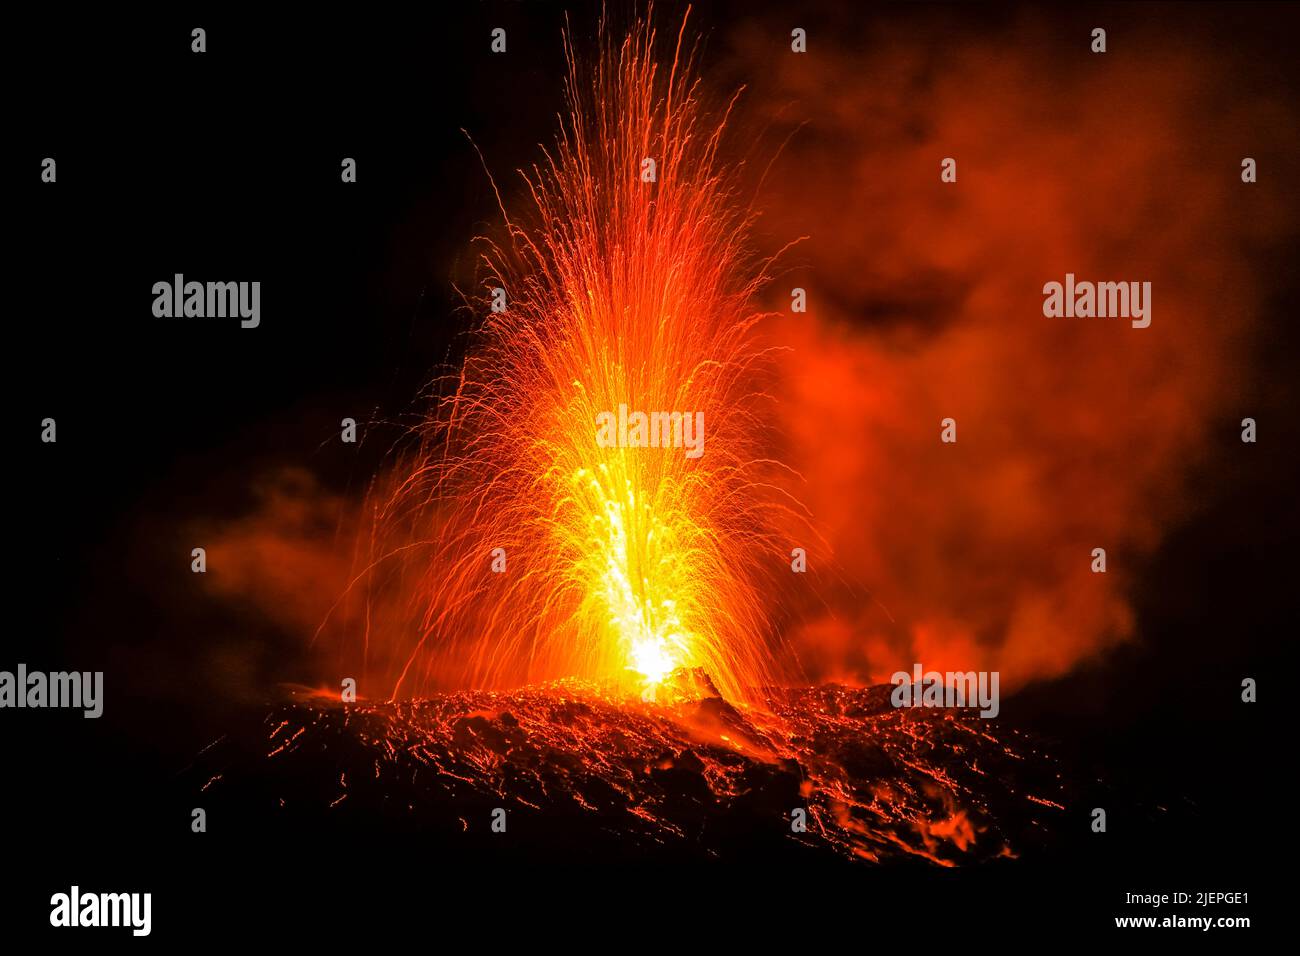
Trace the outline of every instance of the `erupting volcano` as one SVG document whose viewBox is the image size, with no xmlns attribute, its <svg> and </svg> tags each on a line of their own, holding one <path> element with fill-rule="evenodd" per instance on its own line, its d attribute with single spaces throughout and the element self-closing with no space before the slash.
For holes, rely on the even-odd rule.
<svg viewBox="0 0 1300 956">
<path fill-rule="evenodd" d="M 518 216 L 501 203 L 502 235 L 482 240 L 482 296 L 466 296 L 470 309 L 486 318 L 473 332 L 462 367 L 435 382 L 430 411 L 416 423 L 408 450 L 374 483 L 358 548 L 359 570 L 320 633 L 339 634 L 344 657 L 362 653 L 359 703 L 296 702 L 203 755 L 191 777 L 209 802 L 225 800 L 306 820 L 380 818 L 447 834 L 486 833 L 490 814 L 509 811 L 526 846 L 547 844 L 539 820 L 564 821 L 562 845 L 577 839 L 591 853 L 724 857 L 763 848 L 875 861 L 911 856 L 939 863 L 1013 856 L 1042 839 L 1045 818 L 1063 812 L 1067 783 L 1034 742 L 963 712 L 896 712 L 882 688 L 790 688 L 800 669 L 775 632 L 782 585 L 794 578 L 792 527 L 816 536 L 803 508 L 781 490 L 770 428 L 769 350 L 757 342 L 754 300 L 774 261 L 753 256 L 745 239 L 755 214 L 739 197 L 737 169 L 721 160 L 721 140 L 734 99 L 711 107 L 693 72 L 684 21 L 662 63 L 654 30 L 643 23 L 614 45 L 603 26 L 601 55 L 586 67 L 566 34 L 568 116 L 543 162 L 522 174 L 529 202 Z"/>
<path fill-rule="evenodd" d="M 1203 926 L 1215 936 L 1267 911 L 1277 859 L 1276 737 L 1288 699 L 1279 638 L 1292 620 L 1300 477 L 1300 216 L 1300 5 L 1070 6 L 660 0 L 486 0 L 320 17 L 215 9 L 183 16 L 70 17 L 55 5 L 26 5 L 14 30 L 28 83 L 15 101 L 10 210 L 19 236 L 10 353 L 22 360 L 7 406 L 16 477 L 14 609 L 31 610 L 0 647 L 5 836 L 24 877 L 0 894 L 0 924 L 18 952 L 146 935 L 330 948 L 415 939 L 503 947 L 511 931 L 570 942 L 784 948 L 843 938 L 925 938 L 935 945 Z M 238 150 L 216 132 L 237 116 Z"/>
</svg>

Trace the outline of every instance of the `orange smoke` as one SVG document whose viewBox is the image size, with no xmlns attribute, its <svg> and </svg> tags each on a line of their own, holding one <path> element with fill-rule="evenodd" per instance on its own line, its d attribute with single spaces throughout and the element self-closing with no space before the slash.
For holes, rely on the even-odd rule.
<svg viewBox="0 0 1300 956">
<path fill-rule="evenodd" d="M 757 82 L 744 101 L 789 144 L 768 177 L 764 223 L 775 239 L 806 232 L 805 270 L 794 270 L 772 305 L 786 313 L 768 333 L 789 350 L 782 366 L 783 455 L 806 479 L 795 489 L 829 544 L 816 555 L 820 581 L 788 615 L 791 636 L 811 677 L 876 681 L 920 661 L 929 669 L 1001 669 L 1008 685 L 1058 675 L 1135 633 L 1132 597 L 1147 558 L 1195 502 L 1189 477 L 1212 453 L 1211 442 L 1236 442 L 1251 332 L 1264 305 L 1256 243 L 1280 237 L 1294 211 L 1273 192 L 1240 181 L 1240 158 L 1255 155 L 1264 166 L 1296 128 L 1266 95 L 1231 94 L 1236 66 L 1210 44 L 1171 47 L 1166 34 L 1111 31 L 1119 51 L 1101 57 L 1063 47 L 1062 36 L 1025 21 L 957 43 L 950 28 L 892 23 L 884 46 L 846 24 L 824 25 L 802 57 L 777 49 L 775 25 L 740 32 L 738 67 Z M 1044 318 L 1042 286 L 1071 272 L 1090 280 L 1151 280 L 1154 322 L 1133 330 L 1126 320 Z M 809 314 L 789 314 L 790 287 L 808 287 Z M 957 420 L 957 444 L 940 443 L 940 421 Z M 1091 550 L 1106 549 L 1108 573 L 1091 573 Z M 957 183 L 940 182 L 940 163 L 957 159 Z"/>
</svg>

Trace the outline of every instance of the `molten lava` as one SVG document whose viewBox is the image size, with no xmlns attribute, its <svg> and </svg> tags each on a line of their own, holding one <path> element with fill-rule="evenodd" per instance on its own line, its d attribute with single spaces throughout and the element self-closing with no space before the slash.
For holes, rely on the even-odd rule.
<svg viewBox="0 0 1300 956">
<path fill-rule="evenodd" d="M 484 242 L 484 324 L 476 332 L 461 370 L 443 381 L 434 412 L 418 424 L 419 451 L 402 460 L 395 486 L 376 494 L 363 576 L 370 594 L 394 587 L 417 617 L 398 656 L 393 698 L 433 689 L 495 689 L 564 678 L 595 680 L 648 696 L 675 670 L 700 667 L 728 700 L 744 704 L 781 676 L 771 645 L 768 579 L 787 568 L 772 529 L 777 512 L 798 510 L 771 490 L 763 379 L 766 356 L 753 342 L 751 297 L 766 278 L 767 262 L 752 262 L 744 241 L 750 221 L 718 152 L 729 104 L 711 119 L 682 48 L 684 21 L 666 68 L 655 61 L 655 31 L 638 25 L 617 48 L 604 39 L 598 62 L 584 71 L 566 37 L 568 116 L 545 162 L 522 174 L 531 203 L 522 219 L 503 208 L 504 234 Z M 626 407 L 663 427 L 625 443 L 598 441 L 599 421 Z M 681 431 L 696 421 L 698 446 L 682 450 Z"/>
</svg>

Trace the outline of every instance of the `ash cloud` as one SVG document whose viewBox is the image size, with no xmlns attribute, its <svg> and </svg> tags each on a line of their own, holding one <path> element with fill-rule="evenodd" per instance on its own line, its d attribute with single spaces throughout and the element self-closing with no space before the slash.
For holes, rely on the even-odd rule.
<svg viewBox="0 0 1300 956">
<path fill-rule="evenodd" d="M 1086 30 L 1024 17 L 972 31 L 930 16 L 861 25 L 849 14 L 822 18 L 809 32 L 809 54 L 788 53 L 788 24 L 750 22 L 731 34 L 732 71 L 746 83 L 747 122 L 784 146 L 759 195 L 763 232 L 774 247 L 801 233 L 810 238 L 785 260 L 791 270 L 770 291 L 772 344 L 786 346 L 778 382 L 785 459 L 803 478 L 794 487 L 824 539 L 809 546 L 818 573 L 785 609 L 787 631 L 807 678 L 878 681 L 916 661 L 937 669 L 1001 669 L 1007 687 L 1061 674 L 1139 635 L 1133 598 L 1144 586 L 1144 565 L 1170 530 L 1204 502 L 1193 490 L 1195 476 L 1240 454 L 1239 423 L 1252 395 L 1255 336 L 1272 315 L 1268 252 L 1292 236 L 1295 112 L 1242 53 L 1225 52 L 1207 27 L 1112 23 L 1110 54 L 1088 52 Z M 1153 323 L 1136 330 L 1125 319 L 1045 319 L 1042 286 L 1069 273 L 1088 280 L 1153 282 Z M 1248 155 L 1271 173 L 1258 184 L 1242 184 L 1239 164 Z M 809 314 L 789 315 L 789 288 L 808 288 Z M 957 444 L 940 443 L 940 420 L 957 420 Z M 1091 573 L 1091 549 L 1106 548 L 1108 573 Z M 957 159 L 957 183 L 939 182 L 944 157 Z"/>
</svg>

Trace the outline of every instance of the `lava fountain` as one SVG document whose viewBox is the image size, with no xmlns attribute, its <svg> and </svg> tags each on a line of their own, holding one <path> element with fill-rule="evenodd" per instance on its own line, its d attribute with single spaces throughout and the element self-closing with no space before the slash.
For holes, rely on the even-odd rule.
<svg viewBox="0 0 1300 956">
<path fill-rule="evenodd" d="M 753 258 L 745 241 L 754 213 L 738 196 L 737 169 L 722 160 L 719 147 L 734 98 L 711 111 L 694 76 L 684 17 L 670 56 L 658 61 L 655 29 L 642 22 L 616 44 L 602 22 L 599 56 L 585 68 L 565 33 L 567 115 L 543 161 L 520 173 L 527 201 L 518 215 L 501 203 L 502 234 L 482 240 L 481 294 L 466 298 L 481 321 L 460 370 L 437 383 L 431 412 L 415 426 L 417 450 L 401 459 L 393 485 L 375 494 L 364 576 L 370 586 L 398 582 L 414 619 L 393 680 L 393 698 L 430 689 L 499 689 L 569 677 L 592 680 L 627 694 L 653 695 L 668 675 L 681 669 L 704 674 L 727 700 L 745 705 L 783 675 L 768 604 L 776 575 L 789 570 L 776 518 L 800 511 L 767 480 L 777 466 L 768 452 L 766 354 L 754 341 L 754 295 L 767 279 L 770 261 Z M 602 440 L 600 424 L 619 417 L 619 441 Z"/>
</svg>

